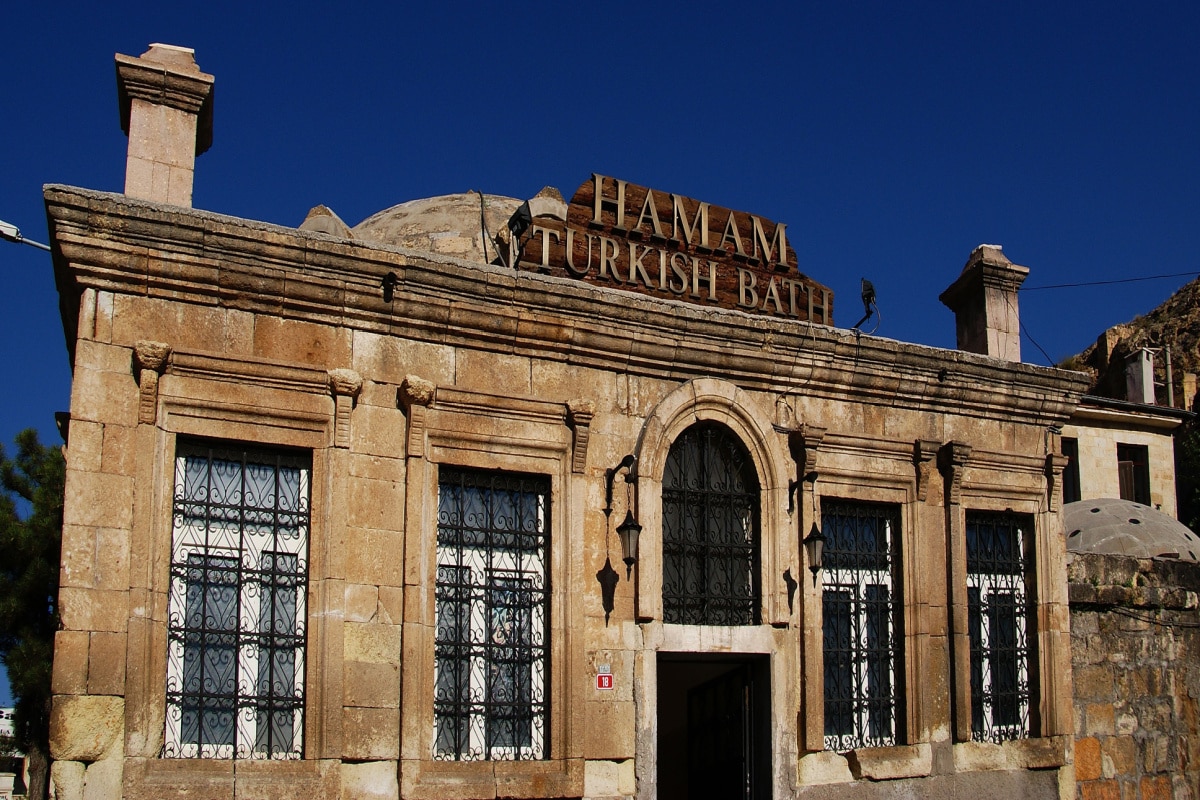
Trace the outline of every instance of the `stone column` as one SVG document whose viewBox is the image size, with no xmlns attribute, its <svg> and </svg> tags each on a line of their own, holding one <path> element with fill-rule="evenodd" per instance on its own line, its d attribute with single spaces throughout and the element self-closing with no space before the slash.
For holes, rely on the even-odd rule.
<svg viewBox="0 0 1200 800">
<path fill-rule="evenodd" d="M 212 104 L 213 76 L 201 72 L 195 62 L 193 49 L 153 43 L 147 52 L 136 58 L 117 54 L 116 65 L 122 129 L 129 137 L 125 191 L 128 196 L 191 208 L 195 157 L 208 150 L 212 140 Z"/>
</svg>

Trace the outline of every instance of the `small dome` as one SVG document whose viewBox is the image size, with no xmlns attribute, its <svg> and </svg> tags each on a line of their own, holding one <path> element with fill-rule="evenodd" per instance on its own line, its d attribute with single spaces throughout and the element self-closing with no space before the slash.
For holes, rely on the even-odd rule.
<svg viewBox="0 0 1200 800">
<path fill-rule="evenodd" d="M 498 256 L 496 238 L 500 231 L 507 230 L 508 221 L 523 201 L 507 197 L 469 192 L 416 200 L 400 204 L 374 214 L 351 229 L 356 239 L 419 250 L 482 263 L 495 263 Z M 487 230 L 485 251 L 484 224 Z"/>
<path fill-rule="evenodd" d="M 1064 524 L 1067 536 L 1068 550 L 1072 552 L 1125 555 L 1141 558 L 1171 558 L 1195 562 L 1200 561 L 1200 538 L 1186 526 L 1166 514 L 1144 505 L 1122 499 L 1107 498 L 1074 502 L 1064 506 Z"/>
</svg>

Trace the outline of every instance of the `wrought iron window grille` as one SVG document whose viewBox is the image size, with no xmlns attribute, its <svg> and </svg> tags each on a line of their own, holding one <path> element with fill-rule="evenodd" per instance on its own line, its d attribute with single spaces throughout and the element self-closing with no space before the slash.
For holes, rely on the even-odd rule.
<svg viewBox="0 0 1200 800">
<path fill-rule="evenodd" d="M 699 625 L 757 625 L 760 615 L 759 544 L 760 532 L 760 489 L 756 471 L 746 448 L 728 428 L 715 423 L 700 423 L 685 430 L 670 448 L 664 473 L 662 495 L 663 545 L 663 587 L 664 623 Z"/>
<path fill-rule="evenodd" d="M 303 756 L 304 697 L 310 460 L 307 456 L 180 442 L 176 458 L 168 616 L 167 709 L 163 757 L 297 759 Z"/>
<path fill-rule="evenodd" d="M 999 742 L 1031 736 L 1031 706 L 1035 688 L 1034 676 L 1031 670 L 1035 607 L 1031 580 L 1033 519 L 1029 516 L 1010 512 L 994 513 L 968 511 L 966 517 L 968 620 L 970 659 L 972 738 L 978 741 Z"/>
<path fill-rule="evenodd" d="M 894 745 L 900 742 L 903 697 L 897 686 L 897 676 L 902 674 L 902 610 L 899 565 L 899 509 L 896 505 L 822 498 L 822 528 L 826 538 L 823 560 L 823 629 L 825 749 L 842 752 L 858 748 Z"/>
<path fill-rule="evenodd" d="M 433 758 L 440 760 L 534 760 L 548 757 L 547 745 L 549 658 L 549 578 L 546 567 L 549 538 L 550 482 L 548 477 L 442 466 L 440 470 L 437 556 Z"/>
</svg>

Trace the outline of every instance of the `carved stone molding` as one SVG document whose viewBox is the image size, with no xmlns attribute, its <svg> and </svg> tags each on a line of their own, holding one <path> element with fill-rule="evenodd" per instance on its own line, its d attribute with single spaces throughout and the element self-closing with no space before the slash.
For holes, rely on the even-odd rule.
<svg viewBox="0 0 1200 800">
<path fill-rule="evenodd" d="M 362 378 L 358 373 L 348 369 L 334 369 L 329 372 L 329 385 L 335 401 L 335 430 L 334 441 L 335 447 L 346 448 L 350 447 L 350 418 L 354 403 L 362 388 Z"/>
<path fill-rule="evenodd" d="M 574 438 L 572 454 L 572 473 L 581 473 L 585 472 L 588 445 L 590 438 L 590 425 L 595 413 L 595 402 L 590 400 L 580 400 L 568 401 L 568 421 L 574 433 Z"/>
<path fill-rule="evenodd" d="M 946 482 L 947 500 L 948 504 L 955 505 L 961 503 L 961 489 L 962 475 L 971 455 L 972 447 L 962 442 L 952 441 L 943 445 L 938 452 L 938 466 Z"/>
<path fill-rule="evenodd" d="M 919 501 L 924 503 L 927 499 L 929 484 L 938 451 L 941 444 L 935 440 L 925 439 L 918 439 L 914 441 L 913 460 L 916 471 L 917 495 Z"/>
<path fill-rule="evenodd" d="M 139 423 L 155 424 L 157 415 L 157 404 L 159 379 L 166 367 L 171 351 L 170 345 L 160 342 L 140 341 L 135 344 L 134 355 L 139 387 Z"/>
<path fill-rule="evenodd" d="M 433 402 L 437 387 L 431 382 L 413 375 L 407 375 L 401 385 L 398 392 L 400 402 L 405 409 L 408 417 L 408 432 L 406 452 L 409 457 L 423 457 L 428 406 Z"/>
<path fill-rule="evenodd" d="M 786 396 L 782 395 L 776 399 L 775 408 L 775 416 L 773 422 L 773 427 L 778 433 L 789 434 L 795 431 L 799 430 L 800 424 L 796 418 L 795 411 L 788 402 Z"/>
<path fill-rule="evenodd" d="M 1046 456 L 1045 472 L 1047 480 L 1047 498 L 1049 511 L 1056 512 L 1060 510 L 1061 502 L 1061 496 L 1062 474 L 1070 459 L 1066 456 L 1056 453 L 1051 453 Z"/>
</svg>

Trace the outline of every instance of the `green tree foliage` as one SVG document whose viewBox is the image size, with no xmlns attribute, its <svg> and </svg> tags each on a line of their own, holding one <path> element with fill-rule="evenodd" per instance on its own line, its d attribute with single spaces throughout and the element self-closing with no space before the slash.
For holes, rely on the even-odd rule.
<svg viewBox="0 0 1200 800">
<path fill-rule="evenodd" d="M 0 445 L 0 636 L 0 661 L 6 666 L 15 701 L 13 743 L 29 757 L 31 798 L 45 798 L 48 782 L 51 675 L 55 631 L 60 627 L 57 607 L 61 545 L 65 467 L 61 449 L 40 444 L 36 431 L 27 429 L 15 437 L 16 455 L 10 459 Z"/>
</svg>

